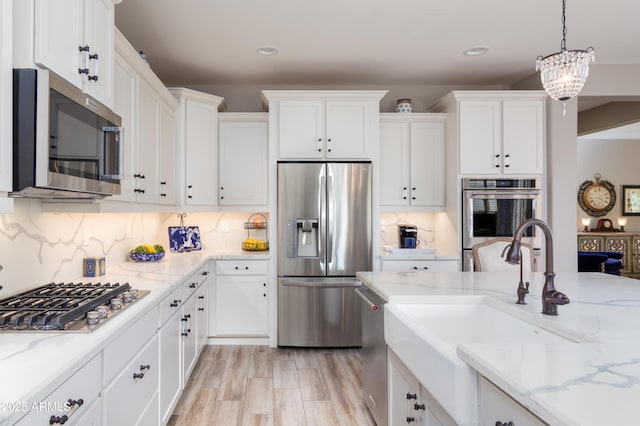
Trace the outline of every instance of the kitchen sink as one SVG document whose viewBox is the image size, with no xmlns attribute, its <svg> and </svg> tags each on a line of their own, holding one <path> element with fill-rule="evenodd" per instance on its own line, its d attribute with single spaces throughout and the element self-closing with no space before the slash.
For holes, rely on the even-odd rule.
<svg viewBox="0 0 640 426">
<path fill-rule="evenodd" d="M 400 358 L 458 424 L 477 424 L 477 373 L 456 355 L 458 344 L 479 343 L 511 344 L 518 343 L 529 345 L 574 344 L 576 340 L 561 336 L 504 311 L 511 306 L 499 306 L 500 302 L 481 296 L 442 296 L 402 302 L 391 302 L 385 306 L 385 339 L 388 345 Z"/>
</svg>

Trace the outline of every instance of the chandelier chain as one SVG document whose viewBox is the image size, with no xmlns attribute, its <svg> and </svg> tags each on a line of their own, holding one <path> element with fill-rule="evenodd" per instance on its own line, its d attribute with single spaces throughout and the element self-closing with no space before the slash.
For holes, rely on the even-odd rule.
<svg viewBox="0 0 640 426">
<path fill-rule="evenodd" d="M 563 32 L 561 44 L 561 51 L 565 51 L 566 49 L 566 35 L 567 31 L 566 24 L 566 18 L 565 14 L 566 10 L 566 0 L 563 0 L 562 5 L 562 20 Z"/>
<path fill-rule="evenodd" d="M 567 17 L 566 19 L 565 13 L 567 6 L 567 0 L 562 0 L 562 41 L 560 44 L 560 51 L 563 52 L 568 49 L 567 48 Z"/>
</svg>

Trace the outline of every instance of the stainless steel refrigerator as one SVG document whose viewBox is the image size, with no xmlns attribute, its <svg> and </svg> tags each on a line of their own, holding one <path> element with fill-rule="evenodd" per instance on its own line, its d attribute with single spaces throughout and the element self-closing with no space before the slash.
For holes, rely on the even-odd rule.
<svg viewBox="0 0 640 426">
<path fill-rule="evenodd" d="M 355 279 L 356 272 L 371 270 L 371 239 L 372 233 L 371 210 L 371 163 L 314 162 L 294 163 L 278 163 L 278 346 L 316 347 L 348 347 L 361 346 L 361 330 L 360 303 L 353 290 L 362 284 Z"/>
</svg>

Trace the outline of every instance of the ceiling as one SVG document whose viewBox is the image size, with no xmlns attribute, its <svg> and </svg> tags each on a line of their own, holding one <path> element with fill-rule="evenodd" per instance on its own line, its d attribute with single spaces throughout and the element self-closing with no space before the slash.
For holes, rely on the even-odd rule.
<svg viewBox="0 0 640 426">
<path fill-rule="evenodd" d="M 535 72 L 535 57 L 559 51 L 562 33 L 560 0 L 293 0 L 124 0 L 116 9 L 116 25 L 137 50 L 144 51 L 152 68 L 166 85 L 230 85 L 234 84 L 345 85 L 389 84 L 474 86 L 491 85 L 508 86 Z M 594 46 L 597 64 L 640 64 L 640 24 L 640 0 L 568 0 L 567 5 L 567 49 L 581 49 Z M 476 46 L 489 46 L 489 52 L 480 56 L 465 56 L 462 51 Z M 259 56 L 255 49 L 266 45 L 278 47 L 279 53 L 272 56 Z"/>
</svg>

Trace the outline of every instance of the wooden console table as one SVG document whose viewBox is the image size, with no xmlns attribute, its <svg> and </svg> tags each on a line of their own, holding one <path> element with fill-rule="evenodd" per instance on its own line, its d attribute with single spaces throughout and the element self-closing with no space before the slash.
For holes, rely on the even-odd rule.
<svg viewBox="0 0 640 426">
<path fill-rule="evenodd" d="M 640 233 L 614 232 L 607 233 L 597 232 L 582 232 L 578 234 L 578 250 L 590 252 L 597 251 L 604 251 L 619 252 L 623 253 L 621 274 L 627 276 L 640 277 Z"/>
</svg>

